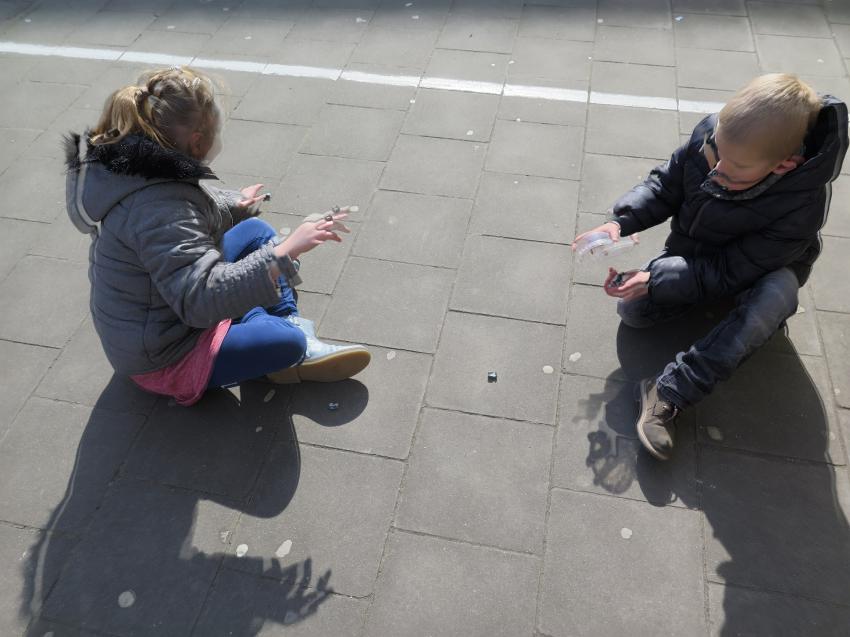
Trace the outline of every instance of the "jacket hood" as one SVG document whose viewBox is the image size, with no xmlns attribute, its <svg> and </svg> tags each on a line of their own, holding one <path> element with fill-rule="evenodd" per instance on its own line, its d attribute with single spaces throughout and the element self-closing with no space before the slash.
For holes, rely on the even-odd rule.
<svg viewBox="0 0 850 637">
<path fill-rule="evenodd" d="M 66 184 L 66 203 L 69 216 L 74 224 L 81 232 L 88 233 L 96 232 L 98 225 L 110 210 L 123 199 L 134 192 L 153 184 L 168 181 L 196 181 L 202 179 L 214 179 L 216 175 L 204 164 L 177 151 L 165 148 L 153 140 L 141 135 L 130 135 L 113 144 L 91 145 L 88 132 L 83 136 L 72 132 L 64 137 L 65 159 L 67 169 Z"/>
</svg>

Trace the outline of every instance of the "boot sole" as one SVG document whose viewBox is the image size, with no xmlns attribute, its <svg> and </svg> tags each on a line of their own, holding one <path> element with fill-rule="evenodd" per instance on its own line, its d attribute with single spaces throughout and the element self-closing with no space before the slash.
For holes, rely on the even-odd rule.
<svg viewBox="0 0 850 637">
<path fill-rule="evenodd" d="M 659 460 L 664 461 L 669 460 L 669 456 L 666 456 L 657 451 L 650 443 L 647 438 L 643 428 L 646 419 L 647 407 L 645 404 L 645 399 L 647 392 L 647 385 L 650 381 L 645 379 L 640 382 L 639 389 L 640 415 L 636 424 L 636 428 L 639 439 L 643 447 L 654 457 Z"/>
<path fill-rule="evenodd" d="M 272 382 L 278 384 L 292 384 L 305 381 L 320 382 L 335 382 L 345 380 L 357 374 L 367 367 L 371 360 L 371 355 L 365 348 L 340 352 L 330 355 L 312 363 L 306 363 L 268 374 L 267 378 Z"/>
</svg>

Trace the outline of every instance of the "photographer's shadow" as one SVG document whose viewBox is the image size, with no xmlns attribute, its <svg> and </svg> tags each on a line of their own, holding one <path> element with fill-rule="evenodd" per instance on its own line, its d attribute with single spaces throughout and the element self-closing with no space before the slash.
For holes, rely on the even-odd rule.
<svg viewBox="0 0 850 637">
<path fill-rule="evenodd" d="M 617 352 L 621 369 L 607 379 L 603 392 L 590 395 L 583 403 L 584 419 L 598 424 L 588 435 L 589 449 L 586 461 L 596 484 L 613 494 L 626 494 L 656 505 L 677 504 L 703 511 L 707 524 L 705 559 L 712 632 L 721 635 L 841 635 L 850 622 L 850 533 L 845 512 L 850 506 L 850 487 L 842 448 L 823 358 L 798 355 L 783 330 L 695 409 L 686 410 L 680 417 L 673 460 L 659 463 L 642 450 L 633 429 L 638 410 L 634 382 L 660 372 L 668 362 L 711 329 L 716 318 L 702 309 L 670 323 L 639 331 L 620 324 L 617 335 Z"/>
<path fill-rule="evenodd" d="M 333 591 L 331 570 L 313 574 L 311 557 L 295 561 L 284 552 L 259 558 L 236 544 L 234 534 L 241 518 L 270 519 L 280 515 L 295 496 L 301 472 L 300 455 L 290 408 L 292 396 L 300 387 L 248 382 L 235 389 L 211 391 L 188 410 L 159 399 L 145 421 L 137 416 L 135 429 L 129 433 L 123 423 L 127 417 L 96 406 L 82 436 L 64 499 L 54 509 L 47 527 L 23 564 L 25 584 L 20 611 L 23 618 L 33 618 L 27 635 L 77 635 L 77 627 L 118 634 L 209 635 L 257 635 L 265 623 L 294 624 L 312 617 Z M 331 413 L 311 415 L 320 423 L 338 426 L 356 417 L 368 401 L 368 390 L 356 380 L 335 383 L 333 393 L 347 408 Z M 114 467 L 103 467 L 104 458 L 115 457 Z M 113 378 L 103 398 L 119 380 Z"/>
</svg>

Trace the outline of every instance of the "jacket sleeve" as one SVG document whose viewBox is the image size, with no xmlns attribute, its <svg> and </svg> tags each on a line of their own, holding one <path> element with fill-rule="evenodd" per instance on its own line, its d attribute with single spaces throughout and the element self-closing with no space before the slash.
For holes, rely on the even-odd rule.
<svg viewBox="0 0 850 637">
<path fill-rule="evenodd" d="M 218 206 L 223 218 L 230 219 L 233 226 L 248 218 L 247 209 L 237 205 L 243 198 L 242 194 L 239 190 L 226 189 L 222 189 L 208 184 L 204 184 L 203 188 L 208 191 Z"/>
<path fill-rule="evenodd" d="M 162 297 L 184 323 L 192 327 L 206 328 L 224 319 L 240 316 L 255 306 L 268 306 L 279 302 L 279 293 L 269 274 L 269 266 L 274 260 L 272 245 L 267 244 L 236 263 L 223 262 L 221 253 L 210 236 L 207 219 L 192 201 L 152 201 L 134 208 L 133 214 L 136 219 L 136 250 L 141 262 Z"/>
<path fill-rule="evenodd" d="M 697 303 L 732 296 L 750 287 L 761 277 L 771 272 L 790 265 L 801 258 L 809 247 L 817 232 L 817 227 L 803 228 L 797 225 L 777 223 L 759 231 L 744 235 L 732 242 L 716 253 L 708 256 L 690 258 L 668 257 L 655 260 L 649 267 L 650 277 L 648 289 L 650 297 L 654 302 L 664 305 Z M 788 215 L 805 214 L 805 210 L 797 209 Z"/>
<path fill-rule="evenodd" d="M 627 236 L 660 224 L 677 212 L 684 200 L 684 164 L 689 144 L 688 142 L 673 153 L 669 161 L 653 169 L 646 179 L 617 200 L 610 213 L 609 220 L 614 221 L 620 225 L 622 236 Z"/>
</svg>

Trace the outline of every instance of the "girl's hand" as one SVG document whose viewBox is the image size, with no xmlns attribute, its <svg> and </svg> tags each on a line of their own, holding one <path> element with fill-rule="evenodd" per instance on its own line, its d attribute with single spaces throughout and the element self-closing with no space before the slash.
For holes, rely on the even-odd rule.
<svg viewBox="0 0 850 637">
<path fill-rule="evenodd" d="M 263 201 L 266 195 L 264 194 L 260 194 L 260 190 L 263 188 L 263 184 L 257 184 L 240 189 L 243 199 L 237 203 L 237 206 L 247 210 L 247 216 L 252 217 L 258 216 L 260 214 L 260 210 L 258 204 Z M 254 205 L 258 205 L 255 209 L 251 210 Z"/>
<path fill-rule="evenodd" d="M 348 216 L 346 212 L 341 211 L 337 213 L 328 213 L 318 221 L 306 221 L 299 226 L 280 244 L 274 249 L 278 256 L 288 255 L 293 259 L 297 258 L 302 254 L 329 240 L 339 242 L 343 241 L 337 232 L 350 232 L 348 228 L 341 222 Z"/>
<path fill-rule="evenodd" d="M 604 283 L 604 291 L 610 296 L 623 299 L 625 301 L 631 301 L 639 299 L 648 294 L 648 283 L 650 279 L 650 272 L 634 270 L 622 273 L 621 277 L 622 283 L 618 286 L 615 281 L 619 273 L 613 268 L 609 268 L 608 275 Z"/>
</svg>

